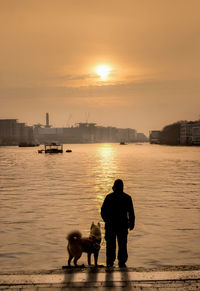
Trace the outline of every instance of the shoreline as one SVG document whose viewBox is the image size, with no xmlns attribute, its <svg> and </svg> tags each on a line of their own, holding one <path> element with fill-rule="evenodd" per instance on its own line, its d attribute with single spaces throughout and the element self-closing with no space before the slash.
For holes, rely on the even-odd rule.
<svg viewBox="0 0 200 291">
<path fill-rule="evenodd" d="M 115 266 L 111 268 L 107 268 L 106 266 L 96 267 L 94 265 L 90 266 L 80 267 L 74 267 L 74 266 L 67 268 L 69 267 L 62 269 L 63 268 L 49 269 L 33 270 L 5 271 L 0 270 L 0 275 L 16 275 L 47 274 L 56 274 L 69 273 L 73 273 L 80 272 L 85 273 L 89 270 L 93 270 L 95 273 L 95 270 L 99 272 L 104 272 L 109 269 L 110 270 L 114 272 L 117 271 L 122 270 L 126 270 L 126 272 L 156 272 L 160 271 L 164 272 L 171 271 L 171 272 L 176 271 L 191 271 L 200 270 L 200 264 L 196 264 L 198 265 L 173 265 L 159 266 L 150 268 L 140 267 L 131 267 L 127 266 L 127 268 L 120 268 L 116 266 Z"/>
<path fill-rule="evenodd" d="M 50 290 L 52 289 L 57 291 L 62 290 L 94 290 L 94 288 L 102 290 L 122 290 L 122 288 L 126 290 L 149 290 L 196 290 L 200 290 L 200 265 L 196 265 L 194 266 L 169 266 L 153 268 L 135 268 L 131 267 L 123 268 L 113 267 L 115 268 L 95 267 L 94 266 L 82 268 L 71 267 L 63 269 L 28 271 L 0 273 L 0 290 L 10 290 L 23 291 L 27 290 L 38 291 Z"/>
</svg>

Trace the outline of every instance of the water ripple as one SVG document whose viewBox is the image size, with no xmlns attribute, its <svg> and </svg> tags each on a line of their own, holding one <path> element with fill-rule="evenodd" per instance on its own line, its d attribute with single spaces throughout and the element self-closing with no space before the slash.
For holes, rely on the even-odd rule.
<svg viewBox="0 0 200 291">
<path fill-rule="evenodd" d="M 114 144 L 96 144 L 94 145 L 71 145 L 73 151 L 71 155 L 38 155 L 35 148 L 0 147 L 0 197 L 1 201 L 0 210 L 0 242 L 0 260 L 6 271 L 12 270 L 29 269 L 57 268 L 64 264 L 67 256 L 66 247 L 66 233 L 74 229 L 80 229 L 84 235 L 88 235 L 91 221 L 102 221 L 100 215 L 100 208 L 106 194 L 110 192 L 114 180 L 121 177 L 125 183 L 125 192 L 130 193 L 134 201 L 136 216 L 136 229 L 129 234 L 129 266 L 151 266 L 182 264 L 200 264 L 200 228 L 199 224 L 200 218 L 200 147 L 175 147 L 147 145 L 139 146 L 130 144 L 125 147 Z M 105 243 L 100 251 L 100 261 L 105 262 Z M 86 263 L 84 255 L 82 259 Z"/>
</svg>

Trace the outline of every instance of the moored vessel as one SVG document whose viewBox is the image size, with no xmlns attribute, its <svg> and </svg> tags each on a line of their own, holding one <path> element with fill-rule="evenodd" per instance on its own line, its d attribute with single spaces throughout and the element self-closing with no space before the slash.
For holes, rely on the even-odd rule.
<svg viewBox="0 0 200 291">
<path fill-rule="evenodd" d="M 44 144 L 44 149 L 40 149 L 39 148 L 38 153 L 63 153 L 63 144 L 53 143 L 49 143 L 51 144 Z"/>
</svg>

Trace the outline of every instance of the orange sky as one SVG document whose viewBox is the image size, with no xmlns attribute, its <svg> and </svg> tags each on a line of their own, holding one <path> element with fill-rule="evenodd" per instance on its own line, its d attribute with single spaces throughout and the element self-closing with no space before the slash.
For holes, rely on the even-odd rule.
<svg viewBox="0 0 200 291">
<path fill-rule="evenodd" d="M 178 120 L 194 120 L 200 118 L 200 21 L 199 13 L 200 9 L 200 0 L 103 0 L 99 1 L 95 0 L 0 0 L 0 37 L 1 41 L 0 50 L 0 118 L 16 118 L 31 125 L 38 122 L 45 123 L 45 112 L 49 112 L 51 121 L 54 126 L 66 126 L 70 116 L 70 124 L 87 120 L 85 116 L 91 121 L 103 125 L 110 125 L 120 127 L 130 127 L 146 133 L 151 129 L 160 129 L 165 125 Z M 97 65 L 108 65 L 111 73 L 103 81 L 96 73 Z"/>
</svg>

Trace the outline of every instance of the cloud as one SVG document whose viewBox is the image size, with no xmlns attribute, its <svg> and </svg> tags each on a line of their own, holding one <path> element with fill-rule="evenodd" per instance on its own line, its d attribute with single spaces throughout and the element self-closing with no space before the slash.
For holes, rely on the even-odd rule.
<svg viewBox="0 0 200 291">
<path fill-rule="evenodd" d="M 59 121 L 60 116 L 69 111 L 81 116 L 82 112 L 92 111 L 97 119 L 112 124 L 119 122 L 127 127 L 132 123 L 143 128 L 159 127 L 173 119 L 192 119 L 198 115 L 200 88 L 200 23 L 199 12 L 200 4 L 199 0 L 190 1 L 186 0 L 163 1 L 157 0 L 148 1 L 144 0 L 139 1 L 131 0 L 123 1 L 61 0 L 56 2 L 47 0 L 21 0 L 20 5 L 15 1 L 2 1 L 0 13 L 0 37 L 1 41 L 0 52 L 0 96 L 1 100 L 0 117 L 18 117 L 30 122 L 40 119 L 40 115 L 47 110 L 55 112 Z M 113 69 L 110 76 L 110 81 L 106 83 L 100 82 L 92 72 L 95 66 L 103 63 L 110 64 Z"/>
<path fill-rule="evenodd" d="M 67 74 L 65 75 L 59 76 L 55 79 L 59 80 L 74 81 L 87 80 L 93 78 L 94 78 L 97 76 L 90 74 L 74 75 L 76 74 L 72 75 L 68 74 L 67 76 Z"/>
</svg>

